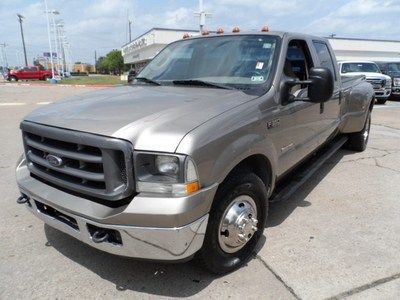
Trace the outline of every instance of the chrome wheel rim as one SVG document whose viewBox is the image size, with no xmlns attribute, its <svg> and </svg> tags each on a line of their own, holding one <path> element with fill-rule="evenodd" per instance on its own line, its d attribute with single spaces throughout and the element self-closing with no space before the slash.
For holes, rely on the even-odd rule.
<svg viewBox="0 0 400 300">
<path fill-rule="evenodd" d="M 366 123 L 366 127 L 363 134 L 364 142 L 367 142 L 369 136 L 370 126 L 370 117 L 369 115 Z"/>
<path fill-rule="evenodd" d="M 218 236 L 218 241 L 222 250 L 227 253 L 234 253 L 243 248 L 254 235 L 257 230 L 257 207 L 254 200 L 249 195 L 241 195 L 234 199 L 224 212 L 220 222 Z"/>
</svg>

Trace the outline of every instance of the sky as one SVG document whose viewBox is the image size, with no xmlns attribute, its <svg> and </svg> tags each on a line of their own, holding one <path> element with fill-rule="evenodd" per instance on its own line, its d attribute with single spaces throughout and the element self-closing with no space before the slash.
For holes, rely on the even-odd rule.
<svg viewBox="0 0 400 300">
<path fill-rule="evenodd" d="M 213 30 L 220 26 L 228 30 L 237 25 L 243 30 L 258 30 L 266 23 L 272 30 L 291 31 L 327 36 L 333 33 L 340 37 L 366 38 L 400 40 L 400 0 L 242 0 L 204 0 L 205 10 L 213 14 L 206 22 L 206 28 Z M 73 61 L 94 63 L 94 51 L 99 56 L 104 55 L 113 49 L 118 49 L 128 41 L 127 19 L 132 20 L 132 39 L 153 27 L 161 27 L 185 29 L 198 29 L 198 19 L 194 14 L 198 9 L 198 0 L 140 0 L 47 0 L 49 10 L 56 10 L 60 12 L 58 19 L 62 19 L 65 25 L 66 35 L 71 45 Z M 44 4 L 44 0 L 0 0 L 0 44 L 5 43 L 7 58 L 10 66 L 17 65 L 22 57 L 22 43 L 16 13 L 22 14 L 25 18 L 23 23 L 29 65 L 33 62 L 33 58 L 49 50 Z"/>
</svg>

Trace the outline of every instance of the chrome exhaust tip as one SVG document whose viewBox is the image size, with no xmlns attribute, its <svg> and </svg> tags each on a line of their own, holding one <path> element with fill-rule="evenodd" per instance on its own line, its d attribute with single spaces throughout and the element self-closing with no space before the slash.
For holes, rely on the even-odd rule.
<svg viewBox="0 0 400 300">
<path fill-rule="evenodd" d="M 100 229 L 100 230 L 95 231 L 92 236 L 92 241 L 95 243 L 100 243 L 108 241 L 108 240 L 110 236 L 108 232 Z"/>
<path fill-rule="evenodd" d="M 22 204 L 29 203 L 29 197 L 23 194 L 21 194 L 21 196 L 17 198 L 17 202 L 18 204 Z"/>
</svg>

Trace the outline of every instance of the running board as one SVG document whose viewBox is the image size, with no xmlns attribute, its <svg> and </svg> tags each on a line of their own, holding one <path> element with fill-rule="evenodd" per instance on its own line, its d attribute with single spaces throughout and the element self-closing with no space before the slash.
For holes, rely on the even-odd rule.
<svg viewBox="0 0 400 300">
<path fill-rule="evenodd" d="M 334 154 L 347 142 L 347 138 L 348 137 L 344 136 L 334 140 L 316 152 L 316 155 L 309 159 L 298 167 L 296 169 L 291 176 L 289 180 L 283 180 L 284 182 L 283 186 L 278 185 L 276 192 L 274 192 L 270 199 L 270 203 L 281 202 L 289 199 L 310 177 Z"/>
</svg>

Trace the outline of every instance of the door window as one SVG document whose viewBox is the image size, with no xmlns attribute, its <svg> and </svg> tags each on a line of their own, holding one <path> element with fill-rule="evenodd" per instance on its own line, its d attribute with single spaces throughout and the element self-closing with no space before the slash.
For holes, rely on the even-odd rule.
<svg viewBox="0 0 400 300">
<path fill-rule="evenodd" d="M 333 60 L 330 52 L 328 47 L 325 43 L 317 41 L 314 41 L 313 44 L 319 58 L 321 67 L 328 68 L 332 73 L 335 79 L 335 81 L 337 80 Z"/>
<path fill-rule="evenodd" d="M 284 70 L 284 74 L 292 79 L 297 80 L 303 81 L 309 79 L 309 71 L 313 66 L 311 56 L 306 42 L 302 40 L 293 40 L 289 42 L 288 49 L 285 62 Z M 297 85 L 292 87 L 290 93 L 297 97 L 306 96 L 307 86 Z"/>
</svg>

